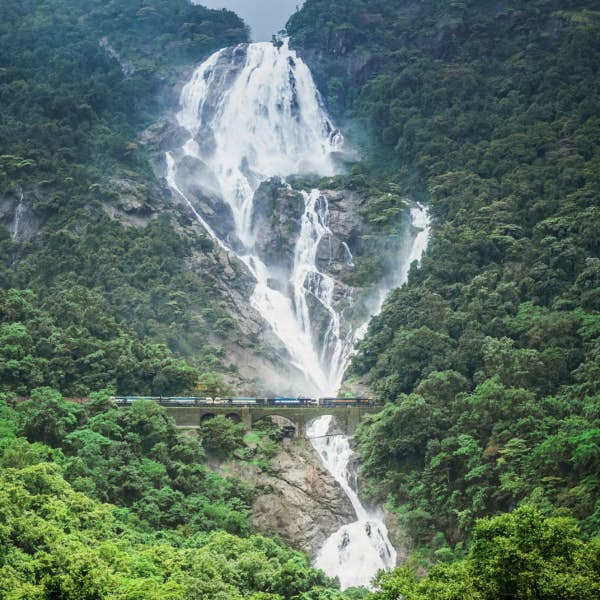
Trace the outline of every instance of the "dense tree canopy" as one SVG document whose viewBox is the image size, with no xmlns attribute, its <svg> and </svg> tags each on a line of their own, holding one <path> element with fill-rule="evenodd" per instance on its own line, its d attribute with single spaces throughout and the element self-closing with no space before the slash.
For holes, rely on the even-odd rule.
<svg viewBox="0 0 600 600">
<path fill-rule="evenodd" d="M 33 301 L 37 315 L 1 314 L 0 353 L 6 376 L 0 379 L 2 388 L 24 393 L 40 385 L 51 385 L 70 395 L 82 395 L 111 383 L 121 393 L 179 393 L 194 383 L 190 368 L 173 359 L 168 349 L 205 370 L 222 368 L 219 349 L 208 342 L 210 333 L 230 326 L 209 279 L 191 271 L 189 264 L 193 256 L 206 258 L 212 251 L 212 243 L 194 231 L 184 231 L 170 207 L 170 197 L 158 182 L 138 138 L 141 129 L 156 120 L 179 77 L 215 49 L 247 39 L 248 31 L 238 17 L 228 11 L 212 11 L 183 0 L 145 2 L 138 0 L 100 2 L 95 0 L 25 1 L 8 0 L 0 5 L 0 246 L 0 287 L 33 290 L 39 300 Z M 20 236 L 11 231 L 19 196 L 23 195 L 26 214 Z"/>
<path fill-rule="evenodd" d="M 135 600 L 196 598 L 274 600 L 334 600 L 342 597 L 323 573 L 311 568 L 306 556 L 250 532 L 247 515 L 253 491 L 248 484 L 210 472 L 203 464 L 204 450 L 197 439 L 180 433 L 161 407 L 151 402 L 138 401 L 129 409 L 116 410 L 106 394 L 95 394 L 91 402 L 83 406 L 66 401 L 52 388 L 36 388 L 28 401 L 15 404 L 6 394 L 0 400 L 0 596 L 8 600 L 83 599 Z"/>
<path fill-rule="evenodd" d="M 597 540 L 585 544 L 579 539 L 577 528 L 572 521 L 564 518 L 544 518 L 537 510 L 523 506 L 510 514 L 479 521 L 474 529 L 472 546 L 465 559 L 451 564 L 442 563 L 432 568 L 425 578 L 419 579 L 407 568 L 398 569 L 389 574 L 380 574 L 376 580 L 379 591 L 371 595 L 372 600 L 396 600 L 401 597 L 407 600 L 462 600 L 466 598 L 474 600 L 557 600 L 565 598 L 576 600 L 591 600 L 600 594 L 600 550 Z"/>
<path fill-rule="evenodd" d="M 575 516 L 586 536 L 598 535 L 600 523 L 599 361 L 600 252 L 600 20 L 595 2 L 582 0 L 516 2 L 375 0 L 337 1 L 309 0 L 289 23 L 293 41 L 310 62 L 331 109 L 348 124 L 356 142 L 371 147 L 367 163 L 355 168 L 349 180 L 380 189 L 390 181 L 404 193 L 427 202 L 433 223 L 431 244 L 419 270 L 411 270 L 409 285 L 395 291 L 371 327 L 351 368 L 353 377 L 367 380 L 387 408 L 366 422 L 358 436 L 368 491 L 379 500 L 390 498 L 414 539 L 439 557 L 447 556 L 449 547 L 461 551 L 476 518 L 513 509 L 526 500 L 547 514 Z M 385 216 L 379 204 L 371 202 L 365 212 Z"/>
</svg>

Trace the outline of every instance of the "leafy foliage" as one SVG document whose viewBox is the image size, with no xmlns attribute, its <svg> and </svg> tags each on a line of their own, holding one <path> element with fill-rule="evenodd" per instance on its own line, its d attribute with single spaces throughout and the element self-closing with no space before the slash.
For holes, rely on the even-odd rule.
<svg viewBox="0 0 600 600">
<path fill-rule="evenodd" d="M 59 462 L 65 477 L 75 489 L 97 500 L 128 508 L 132 516 L 156 530 L 183 527 L 192 532 L 222 529 L 235 533 L 247 533 L 249 528 L 246 516 L 253 494 L 251 486 L 240 481 L 224 478 L 208 471 L 203 464 L 204 450 L 197 439 L 180 434 L 162 407 L 151 401 L 137 401 L 130 408 L 119 410 L 113 407 L 105 393 L 95 394 L 92 402 L 83 406 L 64 401 L 58 393 L 50 388 L 39 388 L 33 392 L 30 399 L 17 405 L 13 418 L 20 424 L 15 434 L 24 436 L 29 443 L 43 443 L 60 451 Z M 22 460 L 10 462 L 17 451 L 22 450 L 23 440 L 16 436 L 5 448 L 4 466 L 22 466 Z"/>
<path fill-rule="evenodd" d="M 56 464 L 40 462 L 20 469 L 11 468 L 0 471 L 0 514 L 3 518 L 0 533 L 0 596 L 9 599 L 41 600 L 48 598 L 113 600 L 194 598 L 274 600 L 305 598 L 334 598 L 334 595 L 322 596 L 331 583 L 322 573 L 310 568 L 306 557 L 258 535 L 243 539 L 221 531 L 184 537 L 176 533 L 144 533 L 122 520 L 112 506 L 99 503 L 72 489 L 61 476 Z"/>
<path fill-rule="evenodd" d="M 184 229 L 170 210 L 171 200 L 157 180 L 137 137 L 141 129 L 155 120 L 181 72 L 224 45 L 246 40 L 248 30 L 233 13 L 194 6 L 185 0 L 143 2 L 139 0 L 99 2 L 95 0 L 7 1 L 0 6 L 0 103 L 3 113 L 0 122 L 0 224 L 0 271 L 2 288 L 33 289 L 40 300 L 36 326 L 2 316 L 9 363 L 5 387 L 23 394 L 40 385 L 51 385 L 70 395 L 82 395 L 111 383 L 122 393 L 178 393 L 193 384 L 192 369 L 175 359 L 160 343 L 204 369 L 221 368 L 221 352 L 207 341 L 212 328 L 226 314 L 207 279 L 191 272 L 190 260 L 210 255 L 213 246 L 205 237 Z M 22 194 L 25 210 L 20 235 L 8 235 Z M 139 365 L 140 377 L 126 375 L 136 361 Z M 9 356 L 15 345 L 25 350 L 23 356 Z"/>
<path fill-rule="evenodd" d="M 174 394 L 193 387 L 198 376 L 197 371 L 173 355 L 164 345 L 142 343 L 135 335 L 120 328 L 113 318 L 106 317 L 106 302 L 97 294 L 81 287 L 71 289 L 71 294 L 59 304 L 41 306 L 37 297 L 30 291 L 9 290 L 0 292 L 0 390 L 17 392 L 24 395 L 39 386 L 51 386 L 71 396 L 85 396 L 92 390 L 108 387 L 130 394 Z"/>
<path fill-rule="evenodd" d="M 349 2 L 310 0 L 288 23 L 292 38 L 310 62 L 331 109 L 353 126 L 355 140 L 370 147 L 369 164 L 356 167 L 349 180 L 392 182 L 406 193 L 426 201 L 433 221 L 432 240 L 420 269 L 412 269 L 408 286 L 395 291 L 370 328 L 350 373 L 368 381 L 387 408 L 366 422 L 358 436 L 368 488 L 378 500 L 390 498 L 413 537 L 437 558 L 461 551 L 476 518 L 512 509 L 527 501 L 547 513 L 578 518 L 585 536 L 597 534 L 600 521 L 598 445 L 600 266 L 599 250 L 600 138 L 600 20 L 594 2 L 582 0 L 515 2 L 428 2 L 360 0 Z M 369 210 L 385 223 L 390 206 L 371 201 Z"/>
<path fill-rule="evenodd" d="M 425 578 L 418 580 L 408 568 L 398 569 L 389 574 L 380 574 L 377 579 L 378 592 L 371 594 L 372 600 L 395 600 L 400 597 L 406 600 L 503 599 L 557 600 L 561 598 L 588 599 L 596 598 L 600 592 L 600 548 L 597 540 L 585 544 L 579 539 L 577 528 L 572 521 L 562 518 L 545 518 L 537 511 L 529 507 L 523 507 L 510 514 L 479 521 L 474 529 L 472 546 L 465 559 L 449 565 L 443 563 L 433 567 Z"/>
</svg>

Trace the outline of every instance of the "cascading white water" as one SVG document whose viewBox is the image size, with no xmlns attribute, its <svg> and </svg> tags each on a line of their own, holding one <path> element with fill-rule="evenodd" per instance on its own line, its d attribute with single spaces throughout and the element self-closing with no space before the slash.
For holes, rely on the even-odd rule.
<svg viewBox="0 0 600 600">
<path fill-rule="evenodd" d="M 24 195 L 22 189 L 19 189 L 19 201 L 17 207 L 16 207 L 12 225 L 10 230 L 11 238 L 13 241 L 17 240 L 20 232 L 21 223 L 23 215 L 25 211 L 24 199 Z"/>
<path fill-rule="evenodd" d="M 356 476 L 353 463 L 355 456 L 346 435 L 331 435 L 333 417 L 329 414 L 316 418 L 308 427 L 306 435 L 319 455 L 323 464 L 340 485 L 350 500 L 355 511 L 357 520 L 340 528 L 325 541 L 314 561 L 314 566 L 323 570 L 330 576 L 339 578 L 342 590 L 350 587 L 369 586 L 372 579 L 380 569 L 391 570 L 396 564 L 396 552 L 389 540 L 387 529 L 380 514 L 366 509 L 359 500 L 356 487 Z"/>
<path fill-rule="evenodd" d="M 354 331 L 342 316 L 351 299 L 351 289 L 340 303 L 340 283 L 316 266 L 320 241 L 331 234 L 327 198 L 318 190 L 303 192 L 304 208 L 288 281 L 283 286 L 272 285 L 280 273 L 262 260 L 257 249 L 253 222 L 255 194 L 261 183 L 273 177 L 283 178 L 296 174 L 334 175 L 338 170 L 336 159 L 343 147 L 343 137 L 328 117 L 308 68 L 284 40 L 277 46 L 271 43 L 244 44 L 216 52 L 199 67 L 182 90 L 177 120 L 190 136 L 180 148 L 166 154 L 167 180 L 172 189 L 183 197 L 200 222 L 222 248 L 237 255 L 246 265 L 257 281 L 250 301 L 283 343 L 289 354 L 290 361 L 304 376 L 306 382 L 298 394 L 336 395 L 361 327 Z M 196 208 L 185 189 L 190 177 L 205 197 L 218 199 L 227 206 L 229 217 L 214 218 Z M 320 336 L 315 330 L 315 306 L 319 312 Z M 348 263 L 352 261 L 351 251 L 345 246 Z M 413 245 L 420 258 L 421 245 Z M 231 226 L 224 222 L 230 217 Z"/>
<path fill-rule="evenodd" d="M 252 223 L 253 197 L 261 182 L 275 176 L 282 177 L 302 173 L 313 173 L 323 176 L 335 174 L 336 168 L 333 156 L 344 142 L 342 136 L 333 126 L 324 109 L 308 68 L 285 43 L 279 48 L 270 43 L 257 43 L 217 52 L 198 68 L 182 91 L 178 122 L 191 134 L 179 153 L 197 159 L 207 167 L 198 177 L 203 187 L 223 199 L 231 209 L 237 238 L 244 248 L 236 252 L 258 281 L 250 301 L 285 344 L 293 363 L 304 375 L 313 387 L 302 392 L 333 394 L 340 382 L 339 359 L 344 351 L 344 345 L 339 339 L 339 315 L 333 305 L 331 278 L 318 272 L 315 262 L 318 244 L 327 230 L 327 202 L 317 190 L 304 194 L 305 208 L 290 281 L 294 296 L 271 287 L 272 273 L 255 251 Z M 308 294 L 314 297 L 328 312 L 332 320 L 324 345 L 333 349 L 326 361 L 315 344 L 307 301 Z M 167 153 L 167 181 L 176 192 L 186 198 L 177 182 L 174 152 Z M 232 251 L 195 209 L 187 197 L 189 205 L 210 234 Z"/>
<path fill-rule="evenodd" d="M 428 245 L 430 233 L 430 215 L 422 205 L 418 204 L 410 209 L 411 225 L 416 228 L 418 232 L 407 253 L 399 256 L 397 261 L 399 268 L 376 290 L 374 299 L 372 303 L 370 312 L 371 318 L 380 314 L 386 299 L 391 290 L 404 285 L 407 281 L 410 268 L 414 261 L 419 262 Z M 355 330 L 353 343 L 355 345 L 364 338 L 368 330 L 369 320 L 368 320 Z M 347 359 L 348 364 L 351 355 Z"/>
<path fill-rule="evenodd" d="M 253 241 L 251 218 L 254 193 L 262 181 L 275 176 L 282 177 L 302 173 L 313 173 L 325 176 L 337 172 L 331 155 L 338 150 L 343 140 L 325 112 L 308 68 L 285 43 L 279 49 L 271 43 L 257 43 L 217 52 L 198 68 L 190 81 L 182 90 L 178 121 L 193 135 L 184 148 L 186 153 L 202 160 L 209 168 L 212 178 L 211 184 L 218 183 L 216 191 L 231 207 L 238 237 L 248 249 L 252 249 Z M 223 68 L 222 62 L 228 62 L 227 68 Z"/>
</svg>

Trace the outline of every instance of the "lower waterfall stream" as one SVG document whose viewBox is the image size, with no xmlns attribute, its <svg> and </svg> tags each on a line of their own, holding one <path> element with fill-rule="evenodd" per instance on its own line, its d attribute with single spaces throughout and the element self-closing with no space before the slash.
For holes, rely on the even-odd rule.
<svg viewBox="0 0 600 600">
<path fill-rule="evenodd" d="M 338 577 L 342 590 L 350 587 L 369 586 L 372 579 L 380 569 L 391 570 L 396 564 L 396 552 L 388 538 L 388 532 L 381 515 L 376 512 L 367 510 L 362 504 L 358 496 L 354 462 L 355 454 L 350 445 L 348 436 L 331 433 L 333 422 L 333 415 L 324 415 L 314 420 L 307 429 L 306 436 L 318 454 L 323 464 L 341 486 L 351 502 L 356 514 L 356 521 L 342 526 L 325 541 L 314 560 L 314 566 L 321 569 L 331 577 Z"/>
</svg>

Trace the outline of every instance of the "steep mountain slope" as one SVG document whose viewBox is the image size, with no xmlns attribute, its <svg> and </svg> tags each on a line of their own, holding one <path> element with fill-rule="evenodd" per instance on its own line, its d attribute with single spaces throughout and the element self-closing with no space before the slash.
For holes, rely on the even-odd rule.
<svg viewBox="0 0 600 600">
<path fill-rule="evenodd" d="M 176 102 L 178 81 L 200 60 L 219 47 L 246 40 L 247 29 L 233 13 L 190 6 L 186 1 L 78 2 L 7 2 L 0 7 L 0 101 L 2 108 L 0 143 L 0 279 L 3 288 L 33 288 L 38 317 L 52 324 L 58 338 L 47 344 L 46 336 L 5 305 L 2 312 L 3 337 L 15 347 L 2 346 L 2 387 L 23 393 L 40 384 L 57 385 L 66 394 L 81 395 L 108 384 L 128 393 L 150 393 L 155 387 L 152 380 L 163 370 L 163 390 L 180 391 L 196 379 L 190 368 L 186 385 L 177 374 L 173 380 L 158 364 L 168 365 L 171 351 L 184 356 L 202 370 L 225 367 L 218 340 L 234 334 L 230 312 L 222 306 L 217 273 L 227 269 L 227 260 L 216 252 L 194 220 L 173 209 L 170 193 L 160 185 L 137 138 L 140 131 L 156 120 L 166 104 Z M 139 381 L 132 371 L 143 355 L 155 354 L 156 361 Z M 120 363 L 131 377 L 129 383 L 101 365 Z M 33 341 L 16 340 L 10 330 L 20 325 Z M 163 349 L 151 349 L 152 342 L 164 344 Z"/>
<path fill-rule="evenodd" d="M 396 291 L 372 325 L 351 370 L 355 377 L 368 381 L 381 400 L 389 403 L 386 410 L 366 424 L 359 437 L 367 481 L 374 498 L 391 497 L 416 541 L 442 553 L 467 539 L 475 518 L 511 509 L 527 500 L 549 513 L 577 517 L 589 536 L 598 532 L 600 432 L 598 417 L 600 274 L 600 169 L 600 16 L 593 1 L 469 2 L 355 0 L 351 2 L 309 0 L 289 24 L 292 41 L 312 67 L 332 109 L 354 126 L 356 139 L 368 139 L 370 166 L 362 168 L 362 178 L 394 181 L 402 191 L 426 200 L 433 218 L 433 239 L 421 269 L 412 271 L 409 285 Z M 385 213 L 373 204 L 370 210 L 385 220 Z"/>
</svg>

